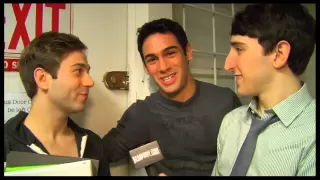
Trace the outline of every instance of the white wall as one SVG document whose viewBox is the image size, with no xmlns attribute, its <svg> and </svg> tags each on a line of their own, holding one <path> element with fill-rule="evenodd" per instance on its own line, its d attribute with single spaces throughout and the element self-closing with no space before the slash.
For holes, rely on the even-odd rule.
<svg viewBox="0 0 320 180">
<path fill-rule="evenodd" d="M 88 60 L 91 66 L 91 70 L 90 73 L 93 78 L 95 85 L 90 91 L 88 106 L 85 112 L 74 115 L 72 117 L 78 124 L 95 132 L 101 136 L 105 135 L 111 128 L 116 126 L 117 122 L 120 118 L 127 107 L 127 91 L 112 91 L 107 89 L 104 85 L 102 81 L 104 73 L 115 70 L 126 71 L 127 67 L 127 4 L 73 4 L 73 34 L 77 35 L 88 47 Z M 128 167 L 126 163 L 119 166 L 110 168 L 112 175 L 128 175 Z"/>
</svg>

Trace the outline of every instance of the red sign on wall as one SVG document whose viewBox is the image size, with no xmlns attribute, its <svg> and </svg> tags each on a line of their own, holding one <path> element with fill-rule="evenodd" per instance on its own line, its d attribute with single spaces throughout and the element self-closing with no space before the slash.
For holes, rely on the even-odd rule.
<svg viewBox="0 0 320 180">
<path fill-rule="evenodd" d="M 18 66 L 19 59 L 13 58 L 5 58 L 4 61 L 4 71 L 7 72 L 17 72 L 19 71 Z"/>
<path fill-rule="evenodd" d="M 4 70 L 14 72 L 18 71 L 17 62 L 20 56 L 21 51 L 30 43 L 30 41 L 44 32 L 50 31 L 70 33 L 72 32 L 71 25 L 72 16 L 71 15 L 71 4 L 61 3 L 17 3 L 6 3 L 4 9 L 4 38 Z"/>
</svg>

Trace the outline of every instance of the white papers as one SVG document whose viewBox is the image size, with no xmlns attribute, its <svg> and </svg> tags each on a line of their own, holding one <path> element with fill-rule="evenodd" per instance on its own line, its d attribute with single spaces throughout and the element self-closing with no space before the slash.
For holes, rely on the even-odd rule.
<svg viewBox="0 0 320 180">
<path fill-rule="evenodd" d="M 4 176 L 91 176 L 93 175 L 92 166 L 91 160 L 82 160 L 84 161 L 80 161 L 69 163 L 60 164 L 47 166 L 34 168 L 35 169 L 17 170 L 19 171 L 6 172 L 5 171 Z"/>
</svg>

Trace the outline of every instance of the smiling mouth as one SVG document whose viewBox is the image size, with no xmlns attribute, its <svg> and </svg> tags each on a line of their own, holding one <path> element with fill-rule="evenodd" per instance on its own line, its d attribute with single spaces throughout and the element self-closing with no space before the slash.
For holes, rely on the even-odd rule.
<svg viewBox="0 0 320 180">
<path fill-rule="evenodd" d="M 242 79 L 242 75 L 235 75 L 233 76 L 237 79 L 235 80 L 239 80 Z"/>
<path fill-rule="evenodd" d="M 176 75 L 174 74 L 171 75 L 163 78 L 161 78 L 165 81 L 168 81 L 174 76 Z"/>
<path fill-rule="evenodd" d="M 176 73 L 175 73 L 171 74 L 171 75 L 160 78 L 161 79 L 163 84 L 165 85 L 169 85 L 175 82 L 176 78 Z"/>
<path fill-rule="evenodd" d="M 80 94 L 80 97 L 84 98 L 83 99 L 83 100 L 87 100 L 88 98 L 88 93 L 82 93 L 84 94 Z"/>
</svg>

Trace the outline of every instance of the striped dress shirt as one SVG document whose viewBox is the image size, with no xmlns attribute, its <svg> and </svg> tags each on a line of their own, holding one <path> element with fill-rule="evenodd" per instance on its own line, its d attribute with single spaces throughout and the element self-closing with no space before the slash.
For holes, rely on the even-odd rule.
<svg viewBox="0 0 320 180">
<path fill-rule="evenodd" d="M 257 110 L 257 102 L 254 97 L 249 105 L 242 106 L 232 111 L 225 116 L 220 127 L 217 143 L 217 159 L 211 176 L 229 176 L 241 147 L 250 128 L 252 114 L 260 120 L 266 120 L 275 114 L 279 117 L 279 121 L 268 126 L 258 137 L 255 152 L 248 170 L 246 176 L 315 176 L 316 170 L 316 146 L 315 142 L 316 138 L 316 116 L 315 118 L 316 104 L 315 100 L 310 95 L 305 82 L 300 90 L 290 96 L 272 108 L 265 111 L 263 115 L 260 115 Z"/>
</svg>

